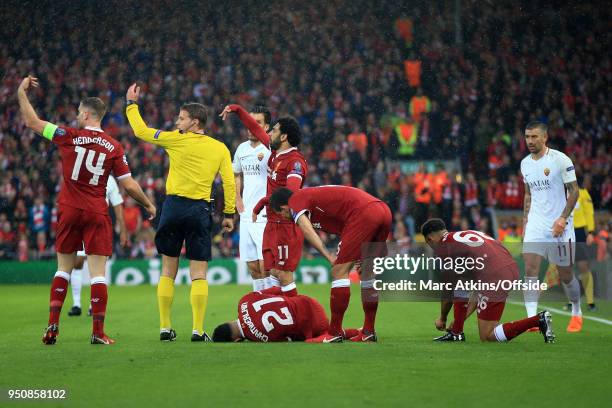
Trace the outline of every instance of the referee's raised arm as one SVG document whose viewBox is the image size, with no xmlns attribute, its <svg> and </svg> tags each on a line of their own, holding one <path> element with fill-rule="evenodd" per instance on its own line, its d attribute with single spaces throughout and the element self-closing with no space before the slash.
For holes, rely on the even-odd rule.
<svg viewBox="0 0 612 408">
<path fill-rule="evenodd" d="M 212 188 L 216 175 L 220 173 L 223 183 L 225 201 L 223 227 L 224 231 L 232 231 L 236 190 L 229 149 L 223 143 L 205 134 L 207 116 L 206 107 L 198 103 L 186 103 L 180 107 L 175 130 L 167 131 L 148 127 L 141 116 L 138 107 L 140 88 L 134 83 L 128 90 L 126 96 L 127 101 L 126 114 L 136 136 L 144 141 L 156 144 L 165 149 L 170 159 L 169 171 L 166 183 L 166 195 L 156 232 L 155 241 L 158 252 L 162 255 L 162 271 L 157 290 L 160 318 L 160 341 L 173 341 L 177 335 L 172 327 L 170 314 L 174 293 L 174 281 L 178 270 L 180 254 L 184 243 L 192 281 L 190 298 L 193 311 L 192 341 L 211 341 L 204 331 L 204 319 L 208 296 L 207 269 L 211 254 L 211 234 L 212 212 L 210 204 Z"/>
</svg>

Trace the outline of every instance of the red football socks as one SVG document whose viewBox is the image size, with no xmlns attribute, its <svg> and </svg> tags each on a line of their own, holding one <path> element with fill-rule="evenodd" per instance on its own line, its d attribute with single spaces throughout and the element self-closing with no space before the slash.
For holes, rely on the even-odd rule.
<svg viewBox="0 0 612 408">
<path fill-rule="evenodd" d="M 287 285 L 283 286 L 282 285 L 281 291 L 283 296 L 292 297 L 297 295 L 298 294 L 295 282 L 293 282 Z"/>
<path fill-rule="evenodd" d="M 50 298 L 49 317 L 48 324 L 58 324 L 62 307 L 67 293 L 67 289 L 70 278 L 70 274 L 61 271 L 57 271 L 53 279 L 50 292 Z"/>
<path fill-rule="evenodd" d="M 369 333 L 375 333 L 375 322 L 379 299 L 377 290 L 373 286 L 374 279 L 370 281 L 361 281 L 361 297 L 364 314 L 364 318 L 363 331 Z"/>
<path fill-rule="evenodd" d="M 453 325 L 450 329 L 453 333 L 458 334 L 462 333 L 464 328 L 464 323 L 466 318 L 467 312 L 468 299 L 458 298 L 453 301 L 453 306 L 454 320 Z"/>
<path fill-rule="evenodd" d="M 93 334 L 97 336 L 104 336 L 104 322 L 107 303 L 108 296 L 107 291 L 107 286 L 103 277 L 99 278 L 93 278 L 91 284 L 91 299 L 93 322 Z"/>
<path fill-rule="evenodd" d="M 331 316 L 330 325 L 328 331 L 330 335 L 340 335 L 342 332 L 342 325 L 344 314 L 348 307 L 350 298 L 350 282 L 347 278 L 348 286 L 334 286 L 338 281 L 333 281 L 331 290 L 330 301 Z"/>
<path fill-rule="evenodd" d="M 535 314 L 535 316 L 521 320 L 505 323 L 502 325 L 505 336 L 508 341 L 524 332 L 530 328 L 539 326 L 539 316 Z"/>
</svg>

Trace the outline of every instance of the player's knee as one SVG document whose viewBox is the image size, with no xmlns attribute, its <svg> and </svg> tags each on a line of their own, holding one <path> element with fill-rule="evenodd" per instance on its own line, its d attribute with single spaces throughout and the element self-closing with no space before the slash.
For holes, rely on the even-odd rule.
<svg viewBox="0 0 612 408">
<path fill-rule="evenodd" d="M 260 266 L 259 261 L 249 261 L 248 263 L 247 261 L 247 266 L 252 279 L 260 279 L 265 277 L 265 275 L 261 269 Z"/>
<path fill-rule="evenodd" d="M 484 331 L 479 333 L 481 342 L 495 342 L 497 341 L 495 337 L 494 332 L 493 330 L 488 330 L 488 329 Z"/>
<path fill-rule="evenodd" d="M 272 275 L 276 277 L 280 282 L 281 285 L 284 286 L 294 282 L 294 275 L 292 271 L 273 270 L 273 271 Z"/>
<path fill-rule="evenodd" d="M 349 277 L 349 273 L 352 265 L 352 261 L 348 263 L 341 264 L 335 265 L 333 266 L 331 271 L 332 279 L 335 280 L 342 279 L 346 279 Z"/>
<path fill-rule="evenodd" d="M 85 261 L 86 258 L 80 256 L 76 258 L 74 266 L 75 269 L 82 269 L 84 265 Z"/>
<path fill-rule="evenodd" d="M 570 283 L 573 279 L 573 271 L 571 266 L 567 267 L 563 266 L 564 267 L 558 266 L 558 270 L 560 279 L 565 283 Z"/>
</svg>

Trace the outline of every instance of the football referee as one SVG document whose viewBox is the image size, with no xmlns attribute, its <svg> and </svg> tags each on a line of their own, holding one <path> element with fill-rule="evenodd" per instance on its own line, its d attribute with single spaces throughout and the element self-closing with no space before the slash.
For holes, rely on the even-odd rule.
<svg viewBox="0 0 612 408">
<path fill-rule="evenodd" d="M 192 281 L 190 298 L 193 315 L 193 329 L 191 341 L 212 341 L 204 331 L 204 319 L 208 297 L 208 284 L 206 278 L 208 263 L 211 257 L 211 227 L 212 217 L 210 203 L 213 182 L 218 172 L 221 176 L 224 190 L 225 216 L 222 225 L 225 231 L 232 231 L 236 189 L 229 149 L 222 143 L 204 134 L 207 117 L 205 106 L 197 103 L 188 103 L 180 107 L 175 131 L 164 131 L 147 127 L 140 114 L 137 103 L 141 89 L 134 84 L 129 87 L 126 96 L 127 102 L 126 115 L 137 138 L 164 148 L 171 160 L 166 185 L 166 198 L 163 205 L 155 238 L 157 250 L 162 256 L 162 275 L 159 280 L 157 291 L 160 319 L 160 341 L 173 341 L 177 336 L 171 325 L 170 315 L 174 294 L 174 281 L 179 267 L 179 257 L 184 241 Z"/>
</svg>

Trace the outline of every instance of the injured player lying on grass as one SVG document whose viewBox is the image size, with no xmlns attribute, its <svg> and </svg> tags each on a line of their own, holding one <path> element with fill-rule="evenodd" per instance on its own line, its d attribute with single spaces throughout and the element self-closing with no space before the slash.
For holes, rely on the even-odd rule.
<svg viewBox="0 0 612 408">
<path fill-rule="evenodd" d="M 246 340 L 257 342 L 273 342 L 304 341 L 314 343 L 321 343 L 325 342 L 329 324 L 328 317 L 320 303 L 313 298 L 303 295 L 289 296 L 282 296 L 280 288 L 277 288 L 279 293 L 271 293 L 256 292 L 249 293 L 241 298 L 238 304 L 238 319 L 220 325 L 213 331 L 213 342 L 236 342 Z M 358 335 L 359 331 L 355 329 L 345 329 L 343 338 L 348 339 Z"/>
</svg>

